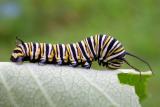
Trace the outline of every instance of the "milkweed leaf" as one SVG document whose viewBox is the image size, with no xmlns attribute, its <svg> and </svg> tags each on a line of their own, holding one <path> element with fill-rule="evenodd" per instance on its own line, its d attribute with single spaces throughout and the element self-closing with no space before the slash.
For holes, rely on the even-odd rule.
<svg viewBox="0 0 160 107">
<path fill-rule="evenodd" d="M 66 67 L 68 66 L 47 65 L 41 66 L 37 64 L 27 63 L 21 64 L 23 65 L 18 65 L 14 63 L 5 62 L 1 62 L 0 65 L 0 107 L 58 107 L 141 107 L 139 100 L 138 95 L 136 94 L 134 86 L 126 84 L 122 84 L 118 76 L 119 73 L 124 73 L 123 70 L 118 70 L 112 71 L 108 70 L 97 72 L 97 70 L 89 69 Z"/>
</svg>

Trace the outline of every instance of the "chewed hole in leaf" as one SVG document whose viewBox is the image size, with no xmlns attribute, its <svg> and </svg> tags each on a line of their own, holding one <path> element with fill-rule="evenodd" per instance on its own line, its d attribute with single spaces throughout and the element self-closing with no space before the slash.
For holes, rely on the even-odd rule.
<svg viewBox="0 0 160 107">
<path fill-rule="evenodd" d="M 139 100 L 140 102 L 144 100 L 147 96 L 146 87 L 146 83 L 149 77 L 152 77 L 149 75 L 141 75 L 143 76 L 131 74 L 125 73 L 120 73 L 119 75 L 118 73 L 118 78 L 120 82 L 120 83 L 130 85 L 135 87 L 135 91 L 137 95 L 139 98 Z"/>
</svg>

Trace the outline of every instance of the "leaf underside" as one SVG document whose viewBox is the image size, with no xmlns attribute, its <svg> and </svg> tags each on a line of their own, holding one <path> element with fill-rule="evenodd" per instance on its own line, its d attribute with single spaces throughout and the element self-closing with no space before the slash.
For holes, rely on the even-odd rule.
<svg viewBox="0 0 160 107">
<path fill-rule="evenodd" d="M 0 107 L 58 107 L 113 107 L 140 107 L 139 99 L 135 91 L 134 84 L 131 84 L 125 77 L 131 78 L 127 75 L 122 75 L 120 70 L 111 71 L 107 70 L 99 72 L 96 70 L 91 69 L 75 68 L 63 66 L 52 65 L 48 65 L 40 66 L 37 64 L 27 63 L 19 65 L 13 63 L 5 62 L 1 62 L 0 65 Z M 142 98 L 146 95 L 142 95 Z"/>
</svg>

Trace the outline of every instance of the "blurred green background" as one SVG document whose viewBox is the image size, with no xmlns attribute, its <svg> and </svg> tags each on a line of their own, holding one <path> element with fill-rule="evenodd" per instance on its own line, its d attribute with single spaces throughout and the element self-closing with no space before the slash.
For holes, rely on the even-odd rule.
<svg viewBox="0 0 160 107">
<path fill-rule="evenodd" d="M 160 67 L 160 28 L 160 7 L 160 1 L 156 0 L 136 0 L 132 1 L 126 0 L 93 0 L 95 1 L 87 0 L 42 0 L 44 1 L 36 0 L 1 0 L 0 3 L 0 61 L 9 61 L 10 55 L 12 50 L 15 46 L 15 37 L 17 36 L 23 40 L 28 42 L 33 41 L 51 43 L 69 43 L 79 41 L 91 35 L 97 34 L 99 33 L 104 34 L 108 34 L 113 36 L 123 43 L 126 50 L 139 56 L 145 59 L 150 63 L 153 68 L 155 75 L 151 78 L 147 84 L 148 98 L 142 101 L 142 105 L 145 107 L 157 107 L 160 100 L 160 71 L 159 73 Z M 148 69 L 144 64 L 132 58 L 127 58 L 132 64 L 144 70 Z M 95 68 L 99 68 L 95 63 Z M 124 68 L 129 68 L 128 66 L 124 66 Z"/>
</svg>

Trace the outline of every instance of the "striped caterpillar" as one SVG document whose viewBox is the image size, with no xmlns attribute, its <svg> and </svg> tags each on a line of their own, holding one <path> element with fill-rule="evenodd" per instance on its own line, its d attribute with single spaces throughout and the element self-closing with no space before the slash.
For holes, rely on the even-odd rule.
<svg viewBox="0 0 160 107">
<path fill-rule="evenodd" d="M 13 51 L 10 59 L 13 63 L 14 62 L 20 63 L 24 61 L 29 61 L 34 63 L 37 62 L 40 64 L 52 64 L 65 65 L 69 65 L 75 67 L 79 65 L 86 68 L 90 68 L 92 64 L 92 62 L 98 60 L 98 64 L 106 67 L 112 69 L 117 69 L 121 67 L 121 66 L 124 62 L 134 69 L 140 72 L 140 70 L 128 63 L 129 62 L 125 59 L 125 55 L 129 55 L 138 59 L 142 61 L 148 65 L 151 71 L 152 71 L 150 65 L 144 60 L 132 54 L 125 51 L 124 48 L 120 42 L 111 36 L 108 36 L 104 34 L 98 34 L 100 35 L 91 36 L 79 42 L 74 43 L 70 44 L 57 44 L 37 43 L 30 42 L 26 43 L 24 42 L 20 39 L 16 37 L 17 42 L 16 47 Z"/>
</svg>

